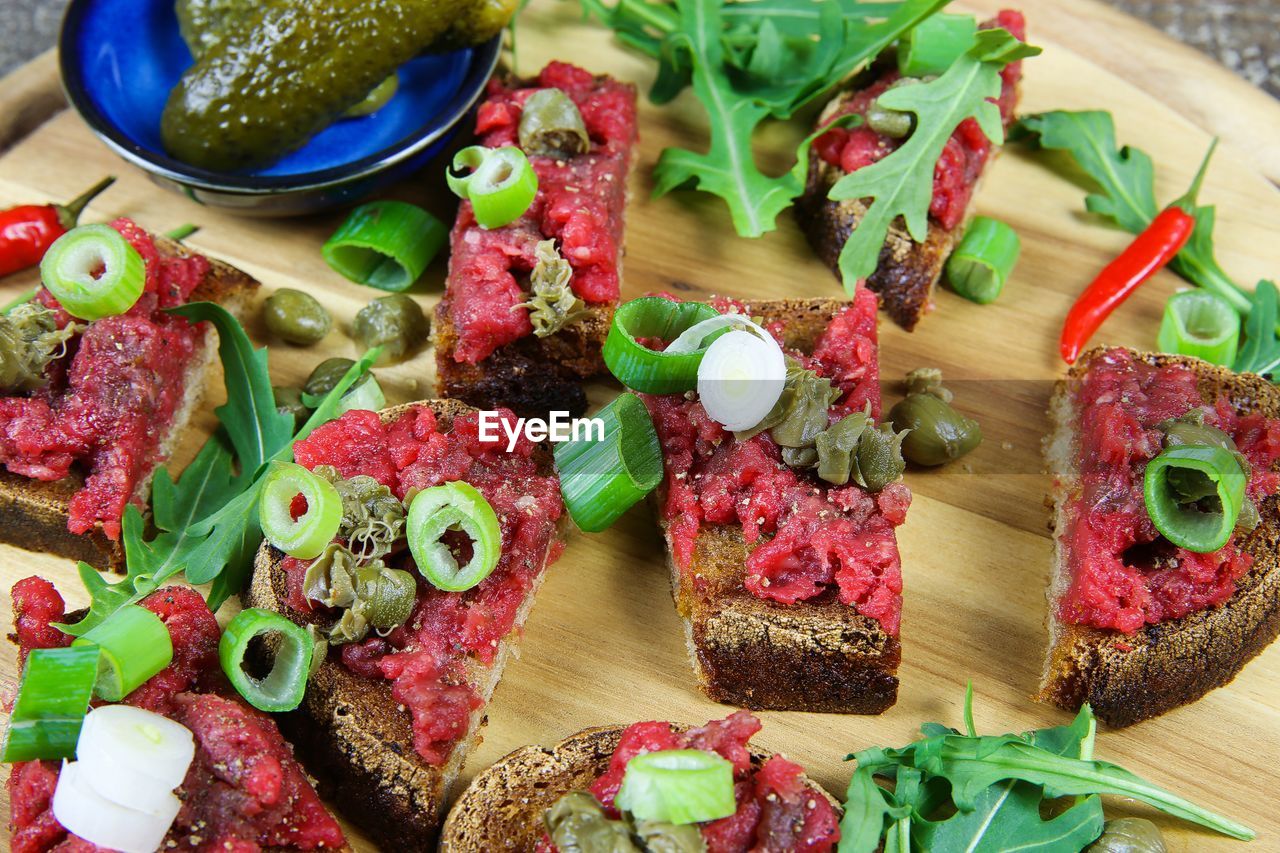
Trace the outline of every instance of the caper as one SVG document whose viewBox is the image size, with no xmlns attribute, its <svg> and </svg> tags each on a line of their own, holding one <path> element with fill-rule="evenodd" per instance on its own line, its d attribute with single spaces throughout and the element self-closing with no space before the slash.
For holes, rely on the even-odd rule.
<svg viewBox="0 0 1280 853">
<path fill-rule="evenodd" d="M 639 853 L 640 849 L 633 841 L 627 823 L 609 819 L 598 802 L 589 792 L 575 791 L 562 796 L 544 815 L 544 823 L 553 844 L 560 853 Z"/>
<path fill-rule="evenodd" d="M 295 432 L 311 415 L 312 410 L 302 402 L 302 389 L 290 386 L 273 386 L 273 389 L 277 410 L 293 418 Z"/>
<path fill-rule="evenodd" d="M 0 391 L 13 392 L 32 391 L 45 385 L 48 380 L 44 373 L 49 363 L 65 354 L 68 341 L 77 333 L 83 330 L 83 326 L 71 323 L 58 330 L 55 312 L 37 302 L 30 301 L 19 305 L 6 314 L 0 314 Z"/>
<path fill-rule="evenodd" d="M 770 433 L 774 441 L 781 446 L 798 448 L 811 445 L 817 435 L 828 427 L 828 408 L 839 395 L 839 391 L 833 388 L 829 378 L 820 378 L 813 372 L 800 368 L 798 364 L 792 363 L 788 367 L 784 393 L 775 409 L 764 422 L 772 422 Z"/>
<path fill-rule="evenodd" d="M 381 363 L 397 361 L 426 340 L 430 328 L 428 319 L 416 301 L 404 294 L 392 294 L 373 300 L 358 312 L 352 325 L 352 336 L 360 346 L 366 349 L 382 345 Z"/>
<path fill-rule="evenodd" d="M 909 136 L 915 125 L 915 117 L 913 113 L 897 110 L 881 105 L 879 97 L 870 104 L 865 116 L 867 126 L 881 135 L 896 139 L 901 139 Z M 887 91 L 921 82 L 917 77 L 903 77 L 891 84 Z"/>
<path fill-rule="evenodd" d="M 698 827 L 693 824 L 678 825 L 637 820 L 634 826 L 634 834 L 642 840 L 644 849 L 650 853 L 698 853 L 707 849 L 706 843 Z"/>
<path fill-rule="evenodd" d="M 313 370 L 303 386 L 304 393 L 314 396 L 322 396 L 333 390 L 338 384 L 346 373 L 355 363 L 351 358 L 333 357 L 320 362 Z M 372 374 L 366 373 L 352 385 L 352 390 L 363 384 Z"/>
<path fill-rule="evenodd" d="M 1202 410 L 1196 410 L 1188 415 L 1161 423 L 1157 426 L 1164 434 L 1164 447 L 1190 445 L 1215 446 L 1237 453 L 1237 446 L 1230 435 L 1204 422 L 1204 414 Z"/>
<path fill-rule="evenodd" d="M 416 582 L 408 571 L 389 569 L 379 564 L 363 567 L 357 571 L 357 607 L 363 607 L 363 617 L 376 629 L 386 631 L 403 624 L 408 620 L 416 601 Z"/>
<path fill-rule="evenodd" d="M 264 301 L 262 311 L 264 321 L 271 333 L 290 343 L 307 346 L 317 343 L 327 335 L 332 326 L 332 318 L 328 311 L 310 294 L 290 288 L 280 288 Z"/>
<path fill-rule="evenodd" d="M 1166 853 L 1166 849 L 1160 829 L 1151 821 L 1146 819 L 1125 817 L 1105 821 L 1102 835 L 1087 848 L 1085 853 Z"/>
<path fill-rule="evenodd" d="M 888 419 L 895 429 L 908 431 L 902 446 L 904 456 L 913 463 L 926 466 L 942 465 L 966 455 L 982 442 L 981 426 L 974 420 L 963 416 L 950 405 L 951 393 L 941 386 L 941 373 L 929 368 L 908 374 L 908 395 L 890 410 Z"/>
<path fill-rule="evenodd" d="M 862 432 L 858 444 L 854 477 L 855 482 L 872 492 L 879 491 L 902 476 L 905 466 L 902 452 L 903 434 L 897 433 L 887 424 L 882 424 L 874 429 L 867 429 Z"/>
<path fill-rule="evenodd" d="M 518 128 L 519 145 L 527 154 L 562 158 L 567 159 L 590 149 L 590 140 L 581 114 L 577 106 L 567 94 L 558 88 L 544 88 L 536 91 L 528 97 L 523 106 Z"/>
<path fill-rule="evenodd" d="M 850 480 L 855 462 L 854 455 L 858 447 L 863 432 L 873 425 L 869 417 L 862 413 L 853 413 L 840 420 L 815 438 L 815 447 L 818 459 L 817 472 L 819 478 L 837 485 L 844 485 Z"/>
</svg>

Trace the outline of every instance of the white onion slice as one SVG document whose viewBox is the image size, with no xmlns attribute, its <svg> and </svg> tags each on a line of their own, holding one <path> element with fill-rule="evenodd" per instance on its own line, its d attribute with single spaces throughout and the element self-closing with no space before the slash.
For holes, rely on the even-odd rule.
<svg viewBox="0 0 1280 853">
<path fill-rule="evenodd" d="M 181 806 L 177 797 L 170 793 L 160 809 L 145 811 L 125 807 L 106 798 L 92 788 L 80 774 L 80 762 L 66 762 L 62 768 L 52 802 L 54 816 L 60 824 L 73 834 L 98 846 L 128 853 L 154 853 L 161 845 Z"/>
<path fill-rule="evenodd" d="M 109 705 L 94 709 L 86 716 L 77 744 L 78 772 L 85 785 L 117 804 L 142 811 L 150 811 L 166 807 L 174 790 L 181 784 L 194 757 L 195 746 L 191 732 L 181 724 L 155 713 L 127 705 Z"/>
<path fill-rule="evenodd" d="M 783 392 L 786 375 L 785 357 L 778 343 L 765 331 L 762 336 L 752 331 L 733 329 L 715 340 L 708 349 L 699 366 L 697 388 L 700 400 L 708 415 L 731 431 L 743 431 L 756 426 L 767 416 Z"/>
</svg>

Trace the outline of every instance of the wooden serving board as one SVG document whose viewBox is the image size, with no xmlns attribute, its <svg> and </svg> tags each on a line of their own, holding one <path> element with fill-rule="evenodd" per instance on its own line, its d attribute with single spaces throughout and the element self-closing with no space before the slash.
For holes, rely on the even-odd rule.
<svg viewBox="0 0 1280 853">
<path fill-rule="evenodd" d="M 939 366 L 956 390 L 959 407 L 981 420 L 987 440 L 964 464 L 906 475 L 916 499 L 900 536 L 906 588 L 900 702 L 881 717 L 764 712 L 760 745 L 787 753 L 834 793 L 842 795 L 850 774 L 845 753 L 868 746 L 905 744 L 928 719 L 959 726 L 965 681 L 973 679 L 979 729 L 990 733 L 1064 723 L 1070 715 L 1031 701 L 1041 670 L 1050 550 L 1040 446 L 1051 383 L 1064 369 L 1056 354 L 1057 331 L 1072 299 L 1130 238 L 1084 215 L 1082 188 L 1015 148 L 995 163 L 978 208 L 1015 226 L 1024 241 L 1023 259 L 1000 301 L 982 308 L 945 291 L 914 335 L 882 322 L 882 372 L 891 383 L 916 366 Z M 1222 265 L 1242 282 L 1280 274 L 1280 191 L 1267 179 L 1280 177 L 1280 105 L 1199 55 L 1090 0 L 1023 0 L 1033 40 L 1046 52 L 1026 65 L 1023 110 L 1105 108 L 1114 112 L 1122 139 L 1148 149 L 1158 165 L 1158 196 L 1167 200 L 1183 192 L 1213 132 L 1224 140 L 1201 197 L 1219 206 L 1218 248 Z M 494 696 L 483 744 L 467 763 L 466 779 L 521 744 L 550 744 L 585 726 L 662 718 L 696 724 L 731 711 L 705 700 L 694 686 L 681 627 L 671 604 L 662 545 L 647 509 L 640 505 L 604 535 L 571 534 L 563 559 L 553 567 L 527 626 L 522 651 Z M 316 293 L 344 325 L 376 292 L 341 280 L 322 260 L 318 249 L 341 215 L 271 222 L 235 218 L 157 188 L 101 145 L 72 111 L 56 111 L 38 128 L 12 126 L 0 138 L 21 136 L 0 159 L 0 205 L 71 197 L 106 172 L 122 179 L 89 210 L 89 221 L 126 215 L 159 232 L 190 221 L 202 226 L 189 245 L 245 269 L 270 289 L 289 285 Z M 757 241 L 736 238 L 720 200 L 690 192 L 652 200 L 650 170 L 665 145 L 703 146 L 706 120 L 688 94 L 664 109 L 641 102 L 641 150 L 628 220 L 625 298 L 667 289 L 693 298 L 716 292 L 753 297 L 833 296 L 841 291 L 786 214 L 778 230 Z M 1247 666 L 1234 683 L 1191 706 L 1123 731 L 1102 731 L 1096 753 L 1259 830 L 1259 849 L 1280 849 L 1280 813 L 1271 807 L 1280 774 L 1280 649 L 1271 649 Z M 538 0 L 522 17 L 519 63 L 525 73 L 556 57 L 636 82 L 643 92 L 652 80 L 653 64 L 617 46 L 605 30 L 580 20 L 576 4 Z M 1098 341 L 1152 349 L 1164 301 L 1182 282 L 1163 272 L 1105 324 Z M 0 546 L 0 578 L 5 586 L 34 572 L 53 579 L 74 607 L 86 602 L 70 562 Z M 340 330 L 312 350 L 273 344 L 270 361 L 277 384 L 298 384 L 324 356 L 355 354 L 355 346 Z M 434 355 L 426 349 L 405 363 L 377 371 L 392 403 L 430 397 Z M 51 57 L 19 73 L 21 99 L 4 109 L 6 117 L 49 114 L 56 86 Z M 437 164 L 396 192 L 450 219 L 453 210 Z M 1160 818 L 1172 850 L 1228 849 L 1233 842 Z M 222 385 L 214 380 L 208 403 L 173 464 L 185 464 L 213 424 Z M 445 269 L 439 261 L 414 291 L 425 307 L 439 298 Z M 13 653 L 0 654 L 0 681 L 11 692 L 18 677 Z M 35 283 L 29 273 L 0 282 L 0 302 Z M 794 132 L 774 127 L 765 136 L 784 152 Z M 590 395 L 599 404 L 617 391 L 601 384 Z M 0 624 L 12 621 L 8 597 L 0 595 Z M 976 0 L 976 11 L 995 12 L 997 0 Z M 265 331 L 255 321 L 250 334 L 266 343 Z M 1110 815 L 1128 811 L 1126 804 L 1111 802 Z M 374 849 L 352 831 L 358 849 Z"/>
</svg>

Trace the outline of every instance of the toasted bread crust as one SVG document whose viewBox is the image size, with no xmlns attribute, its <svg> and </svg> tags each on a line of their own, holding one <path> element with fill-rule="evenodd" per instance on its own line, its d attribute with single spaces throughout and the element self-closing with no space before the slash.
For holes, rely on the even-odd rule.
<svg viewBox="0 0 1280 853">
<path fill-rule="evenodd" d="M 877 621 L 863 616 L 829 595 L 787 606 L 755 597 L 743 587 L 742 578 L 749 549 L 738 525 L 704 525 L 698 533 L 691 565 L 682 573 L 667 548 L 673 595 L 679 615 L 684 619 L 691 661 L 703 692 L 713 700 L 757 710 L 795 710 L 836 713 L 879 714 L 896 702 L 901 647 L 898 639 L 885 633 Z M 810 352 L 831 320 L 847 303 L 831 299 L 751 300 L 742 304 L 748 314 L 783 323 L 785 346 Z M 660 525 L 667 531 L 659 510 L 666 498 L 662 488 L 653 504 Z M 699 590 L 681 582 L 684 575 L 699 577 Z"/>
<path fill-rule="evenodd" d="M 565 739 L 552 748 L 528 746 L 516 750 L 476 776 L 452 807 L 441 832 L 441 853 L 478 853 L 482 851 L 511 851 L 515 853 L 531 853 L 544 833 L 542 815 L 563 795 L 575 790 L 584 790 L 605 771 L 625 727 L 610 726 L 586 729 Z M 757 767 L 770 757 L 770 752 L 752 747 L 753 762 Z M 840 812 L 838 804 L 825 790 L 810 780 L 806 780 L 809 786 L 828 800 Z"/>
<path fill-rule="evenodd" d="M 575 417 L 586 411 L 587 401 L 580 381 L 605 372 L 601 351 L 615 310 L 613 304 L 589 306 L 583 319 L 548 337 L 527 336 L 504 346 L 476 364 L 456 361 L 457 329 L 450 315 L 450 300 L 447 294 L 435 308 L 434 329 L 439 393 L 445 397 L 460 399 L 478 408 L 489 409 L 508 406 L 519 416 L 541 416 L 550 411 L 567 411 Z"/>
<path fill-rule="evenodd" d="M 477 743 L 484 718 L 484 707 L 473 713 L 467 736 L 457 744 L 447 763 L 438 767 L 426 764 L 414 750 L 411 715 L 393 698 L 388 682 L 362 678 L 344 667 L 335 655 L 330 655 L 311 679 L 301 707 L 277 719 L 307 770 L 317 777 L 319 792 L 386 850 L 433 852 L 448 793 L 470 749 Z M 287 599 L 286 574 L 279 564 L 284 555 L 265 544 L 257 554 L 250 587 L 245 594 L 245 605 L 276 611 L 300 625 L 311 621 L 284 604 Z M 502 641 L 496 661 L 491 667 L 467 666 L 468 680 L 480 685 L 486 704 L 514 645 L 514 636 Z M 413 406 L 426 404 L 434 411 L 441 427 L 447 429 L 454 418 L 472 409 L 457 400 L 435 400 L 398 406 L 382 411 L 383 420 L 391 420 Z M 553 463 L 545 448 L 538 457 L 539 467 L 549 474 Z M 516 627 L 522 624 L 537 588 L 527 595 Z"/>
<path fill-rule="evenodd" d="M 1050 641 L 1039 699 L 1073 711 L 1087 701 L 1100 719 L 1115 728 L 1131 725 L 1199 699 L 1211 690 L 1229 683 L 1245 664 L 1280 635 L 1280 500 L 1271 497 L 1259 508 L 1263 522 L 1244 540 L 1243 549 L 1255 557 L 1254 567 L 1239 582 L 1236 593 L 1223 605 L 1143 628 L 1131 635 L 1060 622 L 1056 612 L 1057 599 L 1069 583 L 1063 505 L 1079 479 L 1074 464 L 1076 411 L 1072 390 L 1101 348 L 1084 355 L 1058 385 L 1051 412 L 1057 424 L 1046 448 L 1056 479 L 1055 582 L 1051 585 L 1048 618 Z M 1182 364 L 1195 372 L 1206 403 L 1224 393 L 1236 410 L 1280 417 L 1280 390 L 1260 376 L 1241 374 L 1193 358 L 1136 352 L 1135 356 L 1152 365 Z"/>
<path fill-rule="evenodd" d="M 84 473 L 75 470 L 64 480 L 48 482 L 29 478 L 0 469 L 0 540 L 26 550 L 39 551 L 86 562 L 100 569 L 122 570 L 125 561 L 121 542 L 109 540 L 100 525 L 85 535 L 72 534 L 67 528 L 70 500 L 84 485 Z M 197 410 L 204 393 L 206 372 L 216 360 L 217 333 L 209 326 L 187 372 L 185 398 L 160 444 L 153 469 L 139 482 L 137 496 L 146 497 L 154 471 L 169 455 L 192 413 Z M 211 258 L 209 271 L 193 292 L 189 301 L 214 301 L 238 316 L 244 316 L 259 283 L 243 272 L 223 262 Z M 184 257 L 194 253 L 181 244 L 163 237 L 152 235 L 156 245 L 163 256 Z"/>
</svg>

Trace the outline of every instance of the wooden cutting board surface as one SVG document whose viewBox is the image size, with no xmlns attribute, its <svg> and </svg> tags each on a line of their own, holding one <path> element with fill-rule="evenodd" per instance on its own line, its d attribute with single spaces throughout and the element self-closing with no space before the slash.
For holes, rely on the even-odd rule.
<svg viewBox="0 0 1280 853">
<path fill-rule="evenodd" d="M 987 441 L 964 465 L 906 475 L 916 498 L 900 535 L 906 589 L 900 699 L 881 717 L 766 712 L 759 744 L 786 753 L 839 796 L 851 775 L 845 754 L 868 746 L 905 744 L 924 720 L 959 725 L 965 681 L 974 681 L 978 729 L 992 733 L 1064 723 L 1070 715 L 1033 702 L 1043 655 L 1044 588 L 1051 556 L 1040 446 L 1051 383 L 1063 370 L 1056 353 L 1056 335 L 1071 300 L 1129 239 L 1083 214 L 1083 189 L 1017 149 L 997 161 L 978 201 L 979 212 L 1011 222 L 1024 240 L 1023 259 L 999 302 L 982 308 L 945 291 L 914 335 L 882 322 L 882 373 L 890 381 L 919 366 L 939 366 L 956 389 L 958 406 L 981 420 Z M 1280 174 L 1280 105 L 1193 52 L 1090 0 L 1023 0 L 1033 41 L 1046 53 L 1026 64 L 1023 110 L 1106 108 L 1115 114 L 1121 139 L 1147 149 L 1157 162 L 1160 199 L 1181 194 L 1214 132 L 1224 140 L 1201 197 L 1219 206 L 1218 258 L 1242 282 L 1280 274 L 1280 191 L 1266 178 Z M 521 651 L 494 695 L 483 743 L 467 764 L 466 779 L 521 744 L 551 744 L 585 726 L 661 718 L 697 724 L 732 710 L 705 700 L 694 686 L 680 624 L 671 603 L 661 541 L 643 505 L 602 535 L 571 534 L 528 622 Z M 318 248 L 340 219 L 338 215 L 275 222 L 237 219 L 157 188 L 99 144 L 73 112 L 61 111 L 31 131 L 17 124 L 47 114 L 57 85 L 47 56 L 8 87 L 11 147 L 0 159 L 0 205 L 71 197 L 107 172 L 121 179 L 87 214 L 90 221 L 125 215 L 158 232 L 190 221 L 202 226 L 189 245 L 245 269 L 270 289 L 289 285 L 315 292 L 344 325 L 375 292 L 342 280 L 324 265 Z M 641 150 L 628 220 L 625 298 L 666 289 L 694 298 L 715 292 L 752 297 L 834 296 L 841 291 L 786 214 L 777 231 L 755 241 L 736 238 L 720 200 L 690 192 L 651 200 L 651 168 L 665 145 L 703 146 L 706 120 L 689 95 L 660 110 L 641 100 Z M 1280 648 L 1253 660 L 1233 683 L 1189 707 L 1126 730 L 1101 732 L 1096 753 L 1259 830 L 1258 849 L 1280 849 L 1280 815 L 1273 807 L 1280 766 Z M 615 45 L 606 31 L 580 21 L 574 4 L 537 0 L 521 19 L 519 68 L 527 74 L 556 57 L 648 87 L 654 66 Z M 1105 324 L 1097 341 L 1152 349 L 1163 302 L 1182 282 L 1163 272 Z M 36 572 L 55 581 L 73 607 L 86 603 L 70 562 L 0 546 L 3 586 Z M 273 345 L 270 364 L 277 384 L 296 384 L 325 356 L 355 354 L 355 344 L 338 330 L 312 350 Z M 392 404 L 432 395 L 434 355 L 426 349 L 407 362 L 378 372 Z M 452 203 L 434 166 L 396 191 L 450 219 Z M 1171 850 L 1227 849 L 1234 843 L 1161 818 Z M 172 465 L 185 464 L 211 427 L 222 390 L 216 377 L 207 404 Z M 441 261 L 414 290 L 425 308 L 438 299 L 445 271 Z M 0 302 L 32 285 L 35 277 L 21 274 L 0 282 Z M 0 683 L 10 692 L 17 683 L 12 651 L 0 654 Z M 772 127 L 761 140 L 783 151 L 793 132 Z M 593 402 L 606 401 L 617 389 L 602 384 L 592 389 Z M 12 623 L 8 595 L 0 596 L 0 624 Z M 997 9 L 995 0 L 971 4 L 985 14 Z M 249 331 L 261 343 L 268 339 L 256 320 Z M 1120 815 L 1127 805 L 1112 801 L 1107 812 Z M 353 831 L 358 849 L 374 849 Z"/>
</svg>

